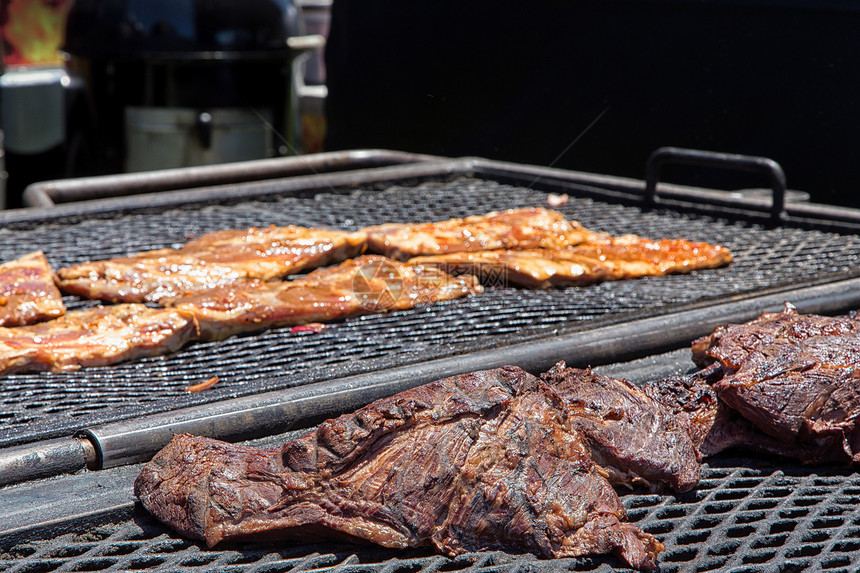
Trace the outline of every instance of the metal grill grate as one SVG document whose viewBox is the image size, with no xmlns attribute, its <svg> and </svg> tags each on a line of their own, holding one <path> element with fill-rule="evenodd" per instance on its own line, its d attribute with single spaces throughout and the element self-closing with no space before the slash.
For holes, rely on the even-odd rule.
<svg viewBox="0 0 860 573">
<path fill-rule="evenodd" d="M 623 497 L 631 521 L 658 537 L 668 547 L 659 559 L 661 573 L 719 572 L 746 573 L 776 572 L 783 573 L 848 573 L 860 570 L 860 476 L 850 471 L 802 467 L 741 458 L 718 458 L 705 467 L 702 481 L 694 491 L 675 496 L 630 494 Z M 81 527 L 45 540 L 29 540 L 5 547 L 0 544 L 0 571 L 166 571 L 295 572 L 416 573 L 444 571 L 493 572 L 523 571 L 630 572 L 611 557 L 550 560 L 495 552 L 470 554 L 450 559 L 423 551 L 397 551 L 340 544 L 296 545 L 235 544 L 214 549 L 177 537 L 138 508 L 133 514 L 112 522 Z"/>
<path fill-rule="evenodd" d="M 655 237 L 682 237 L 727 245 L 736 257 L 728 268 L 683 275 L 602 284 L 587 288 L 545 291 L 490 287 L 484 295 L 383 315 L 362 317 L 335 324 L 320 334 L 290 333 L 289 329 L 239 337 L 216 343 L 197 343 L 175 354 L 112 367 L 57 374 L 8 375 L 0 386 L 0 447 L 63 435 L 91 425 L 280 388 L 536 339 L 631 317 L 671 311 L 675 307 L 700 300 L 721 299 L 814 280 L 823 281 L 860 273 L 860 238 L 856 236 L 793 228 L 768 229 L 754 224 L 666 210 L 644 212 L 639 208 L 574 196 L 560 211 L 593 229 Z M 370 185 L 352 189 L 325 189 L 313 194 L 225 204 L 196 205 L 36 223 L 21 223 L 0 229 L 0 259 L 10 259 L 36 248 L 43 249 L 55 267 L 172 245 L 209 231 L 255 225 L 313 225 L 349 229 L 390 221 L 436 220 L 520 206 L 546 206 L 547 193 L 486 178 L 459 177 Z M 188 394 L 184 388 L 217 375 L 220 384 L 204 393 Z M 71 308 L 94 304 L 67 298 Z"/>
</svg>

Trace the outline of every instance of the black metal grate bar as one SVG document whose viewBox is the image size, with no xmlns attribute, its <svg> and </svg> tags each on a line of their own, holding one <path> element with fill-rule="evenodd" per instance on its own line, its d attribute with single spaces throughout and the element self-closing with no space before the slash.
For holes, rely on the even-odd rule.
<svg viewBox="0 0 860 573">
<path fill-rule="evenodd" d="M 9 375 L 0 386 L 0 447 L 70 434 L 93 425 L 230 398 L 542 338 L 634 317 L 670 312 L 676 307 L 702 300 L 717 300 L 815 281 L 823 282 L 860 274 L 860 240 L 859 236 L 788 227 L 772 229 L 747 222 L 662 209 L 644 212 L 638 207 L 574 196 L 559 210 L 593 229 L 655 237 L 681 237 L 723 244 L 733 250 L 736 259 L 728 268 L 681 275 L 602 284 L 591 287 L 546 291 L 531 291 L 502 287 L 490 287 L 483 295 L 400 312 L 358 318 L 339 323 L 318 334 L 290 333 L 288 329 L 232 338 L 223 342 L 194 344 L 175 354 L 107 368 L 82 369 L 77 372 Z M 388 221 L 436 220 L 520 206 L 545 206 L 551 186 L 536 190 L 483 177 L 452 176 L 336 189 L 229 204 L 191 204 L 181 208 L 155 208 L 149 211 L 16 224 L 0 230 L 0 259 L 11 259 L 35 248 L 43 249 L 55 267 L 184 243 L 188 237 L 219 229 L 258 225 L 318 225 L 346 230 Z M 185 387 L 217 375 L 221 382 L 206 393 L 189 394 Z M 71 309 L 94 304 L 66 298 Z"/>
</svg>

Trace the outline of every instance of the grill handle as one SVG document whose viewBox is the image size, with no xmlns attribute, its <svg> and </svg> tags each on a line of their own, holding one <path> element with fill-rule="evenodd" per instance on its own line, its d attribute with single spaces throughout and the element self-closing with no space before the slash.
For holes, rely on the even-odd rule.
<svg viewBox="0 0 860 573">
<path fill-rule="evenodd" d="M 649 208 L 658 205 L 657 184 L 662 166 L 668 163 L 673 163 L 761 173 L 769 178 L 772 190 L 772 202 L 770 208 L 770 217 L 773 224 L 778 225 L 785 221 L 786 183 L 785 175 L 780 165 L 771 158 L 671 147 L 663 147 L 654 151 L 649 158 L 646 166 L 644 204 Z"/>
</svg>

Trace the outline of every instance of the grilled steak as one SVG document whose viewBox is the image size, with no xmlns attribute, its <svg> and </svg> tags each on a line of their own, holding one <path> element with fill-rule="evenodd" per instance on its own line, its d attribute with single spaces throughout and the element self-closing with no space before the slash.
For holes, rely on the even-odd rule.
<svg viewBox="0 0 860 573">
<path fill-rule="evenodd" d="M 18 259 L 0 265 L 0 327 L 19 326 L 47 320 L 61 316 L 66 310 L 59 291 L 55 284 L 54 274 L 47 260 L 42 252 L 37 251 L 26 255 Z"/>
<path fill-rule="evenodd" d="M 710 335 L 693 343 L 694 359 L 700 365 L 715 361 L 719 369 L 718 379 L 712 384 L 715 393 L 722 401 L 765 434 L 776 440 L 779 450 L 807 462 L 840 461 L 860 461 L 860 431 L 856 425 L 860 411 L 860 320 L 853 316 L 832 317 L 799 314 L 790 304 L 780 313 L 767 313 L 745 324 L 719 327 Z"/>
<path fill-rule="evenodd" d="M 589 370 L 569 368 L 562 362 L 541 376 L 564 400 L 571 426 L 582 435 L 592 459 L 606 470 L 613 485 L 644 486 L 653 491 L 662 490 L 667 485 L 676 491 L 687 491 L 698 483 L 700 475 L 700 464 L 686 421 L 677 419 L 672 411 L 664 407 L 630 382 L 596 374 Z"/>
<path fill-rule="evenodd" d="M 277 449 L 256 449 L 185 435 L 176 437 L 144 467 L 135 483 L 135 493 L 154 516 L 188 537 L 204 539 L 210 546 L 224 540 L 318 540 L 330 538 L 369 542 L 392 548 L 431 546 L 449 555 L 482 550 L 528 551 L 547 558 L 614 553 L 634 567 L 652 571 L 663 544 L 625 520 L 625 512 L 615 492 L 591 460 L 580 435 L 567 424 L 564 403 L 551 387 L 517 368 L 507 367 L 447 378 L 406 391 L 330 421 Z"/>
<path fill-rule="evenodd" d="M 24 371 L 58 371 L 71 370 L 84 366 L 102 366 L 143 357 L 165 354 L 176 350 L 198 336 L 198 329 L 193 317 L 179 311 L 167 309 L 154 309 L 138 304 L 123 304 L 92 309 L 70 311 L 57 319 L 27 326 L 0 329 L 0 374 Z"/>
<path fill-rule="evenodd" d="M 430 223 L 385 224 L 364 229 L 367 233 L 369 251 L 404 261 L 415 256 L 506 249 L 557 248 L 581 243 L 600 235 L 585 229 L 579 222 L 566 220 L 562 214 L 556 211 L 539 208 L 522 208 Z"/>
<path fill-rule="evenodd" d="M 134 256 L 86 263 L 58 270 L 59 284 L 63 291 L 89 298 L 118 302 L 156 302 L 163 298 L 253 279 L 265 281 L 275 280 L 313 268 L 339 262 L 361 253 L 365 246 L 365 234 L 293 226 L 271 227 L 219 231 L 206 234 L 178 249 L 162 249 L 140 253 Z"/>
<path fill-rule="evenodd" d="M 366 255 L 343 263 L 336 267 L 316 270 L 305 277 L 291 281 L 267 283 L 256 281 L 211 289 L 185 296 L 163 299 L 163 305 L 179 309 L 196 317 L 204 339 L 216 340 L 240 333 L 282 326 L 332 321 L 352 316 L 411 308 L 418 305 L 457 298 L 483 291 L 476 279 L 470 276 L 453 277 L 433 268 L 414 267 L 378 256 Z"/>
<path fill-rule="evenodd" d="M 419 257 L 410 260 L 411 264 L 432 265 L 454 274 L 466 272 L 480 277 L 485 282 L 497 283 L 501 282 L 532 288 L 544 288 L 587 285 L 599 282 L 688 272 L 725 266 L 732 260 L 730 252 L 724 247 L 678 239 L 651 240 L 632 235 L 595 239 L 587 243 L 557 249 L 501 250 Z"/>
</svg>

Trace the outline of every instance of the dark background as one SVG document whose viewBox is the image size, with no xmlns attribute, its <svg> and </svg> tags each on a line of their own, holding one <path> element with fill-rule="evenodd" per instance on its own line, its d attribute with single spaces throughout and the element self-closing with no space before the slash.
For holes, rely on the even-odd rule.
<svg viewBox="0 0 860 573">
<path fill-rule="evenodd" d="M 649 153 L 664 145 L 771 157 L 783 165 L 790 188 L 809 192 L 815 201 L 860 206 L 860 95 L 860 2 L 601 0 L 564 1 L 440 0 L 413 3 L 394 0 L 335 0 L 326 57 L 329 93 L 327 150 L 378 147 L 453 156 L 474 155 L 519 162 L 642 178 Z M 675 168 L 664 172 L 663 180 L 726 188 L 767 186 L 765 180 L 708 169 Z"/>
</svg>

